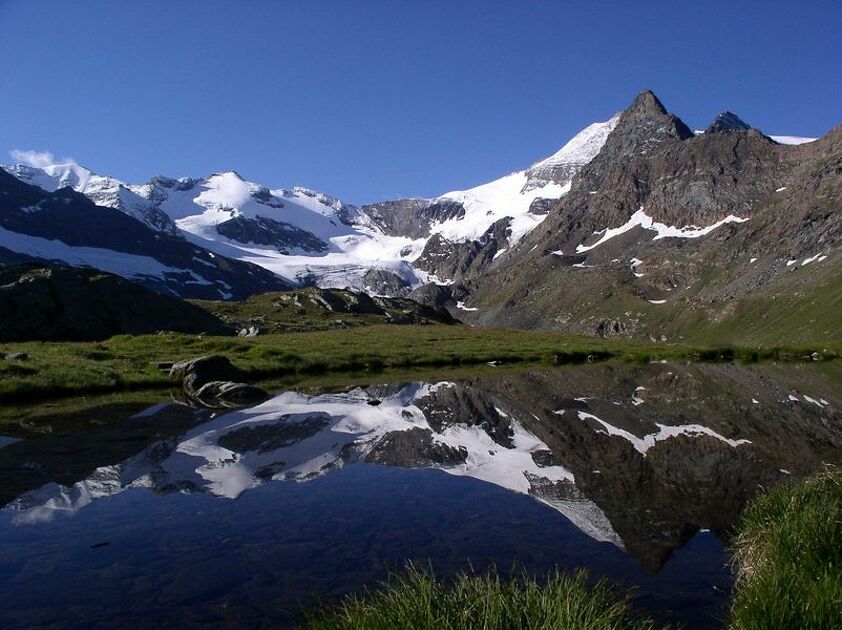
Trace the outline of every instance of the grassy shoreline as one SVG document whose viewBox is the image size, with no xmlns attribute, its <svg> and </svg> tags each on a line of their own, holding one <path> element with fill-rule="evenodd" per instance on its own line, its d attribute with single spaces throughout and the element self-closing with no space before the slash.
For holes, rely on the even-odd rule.
<svg viewBox="0 0 842 630">
<path fill-rule="evenodd" d="M 737 571 L 737 584 L 732 606 L 730 627 L 736 630 L 763 628 L 834 628 L 842 622 L 842 469 L 824 471 L 803 482 L 778 486 L 763 494 L 746 509 L 735 544 L 735 564 Z"/>
<path fill-rule="evenodd" d="M 158 364 L 215 353 L 225 354 L 243 372 L 244 378 L 254 381 L 283 377 L 425 367 L 468 366 L 488 363 L 549 365 L 601 360 L 614 360 L 643 363 L 658 360 L 720 361 L 809 360 L 814 351 L 821 359 L 834 359 L 842 355 L 842 345 L 819 344 L 799 347 L 731 348 L 700 347 L 574 336 L 558 332 L 476 328 L 444 325 L 402 326 L 380 325 L 339 330 L 269 335 L 247 338 L 163 334 L 139 336 L 120 335 L 103 342 L 34 342 L 1 344 L 0 353 L 26 352 L 28 358 L 20 361 L 0 360 L 0 402 L 23 402 L 70 396 L 166 388 L 177 384 Z"/>
<path fill-rule="evenodd" d="M 302 627 L 309 629 L 385 630 L 401 626 L 424 630 L 485 628 L 489 630 L 519 628 L 535 630 L 653 628 L 655 623 L 634 613 L 629 594 L 620 593 L 603 580 L 592 584 L 582 572 L 571 575 L 555 572 L 543 584 L 523 575 L 507 581 L 492 572 L 481 575 L 458 574 L 453 580 L 438 580 L 431 572 L 409 565 L 404 571 L 391 576 L 380 588 L 345 598 L 339 605 L 310 613 Z M 827 470 L 801 482 L 781 485 L 763 493 L 747 507 L 736 536 L 734 562 L 738 575 L 729 618 L 722 626 L 734 630 L 796 628 L 821 630 L 838 627 L 842 605 L 842 470 Z"/>
<path fill-rule="evenodd" d="M 628 595 L 619 595 L 605 580 L 590 584 L 586 572 L 578 572 L 573 575 L 556 572 L 541 583 L 525 575 L 511 579 L 501 579 L 493 570 L 481 575 L 460 574 L 450 581 L 439 580 L 428 570 L 409 565 L 403 572 L 392 575 L 380 590 L 368 591 L 361 597 L 350 596 L 335 608 L 315 611 L 301 626 L 308 630 L 391 630 L 397 628 L 411 628 L 415 630 L 508 630 L 518 628 L 541 630 L 642 630 L 655 627 L 650 620 L 637 617 L 632 611 Z"/>
</svg>

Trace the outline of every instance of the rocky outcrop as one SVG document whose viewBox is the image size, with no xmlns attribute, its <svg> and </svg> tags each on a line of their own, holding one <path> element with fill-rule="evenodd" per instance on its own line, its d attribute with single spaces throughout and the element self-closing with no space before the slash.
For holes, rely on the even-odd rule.
<svg viewBox="0 0 842 630">
<path fill-rule="evenodd" d="M 269 397 L 265 390 L 237 381 L 242 376 L 240 371 L 231 364 L 227 357 L 220 355 L 210 355 L 202 357 L 180 361 L 173 364 L 169 371 L 170 376 L 181 378 L 183 394 L 189 403 L 210 408 L 236 407 L 256 404 Z"/>
<path fill-rule="evenodd" d="M 282 254 L 297 252 L 317 253 L 326 251 L 329 245 L 313 234 L 287 223 L 259 216 L 255 218 L 237 216 L 216 226 L 217 233 L 227 238 L 242 243 L 252 243 L 271 247 Z"/>
<path fill-rule="evenodd" d="M 411 289 L 409 283 L 400 276 L 393 272 L 383 269 L 378 269 L 374 268 L 367 271 L 363 277 L 363 283 L 367 292 L 375 295 L 401 297 L 408 295 Z"/>
<path fill-rule="evenodd" d="M 248 336 L 251 330 L 261 334 L 341 329 L 365 325 L 388 324 L 402 325 L 449 324 L 457 323 L 445 308 L 429 303 L 421 303 L 407 297 L 386 297 L 340 289 L 325 289 L 310 288 L 292 292 L 262 294 L 241 302 L 207 302 L 205 307 L 235 329 Z"/>
<path fill-rule="evenodd" d="M 118 334 L 148 334 L 163 330 L 188 333 L 231 334 L 231 329 L 205 310 L 174 297 L 158 294 L 113 275 L 87 269 L 27 265 L 16 267 L 0 268 L 0 341 L 49 340 L 102 340 Z"/>
<path fill-rule="evenodd" d="M 440 234 L 434 234 L 427 242 L 422 253 L 414 264 L 418 268 L 434 275 L 442 280 L 459 280 L 480 275 L 488 269 L 499 253 L 508 247 L 510 231 L 509 227 L 511 219 L 507 217 L 494 222 L 479 239 L 460 242 L 449 241 Z"/>
<path fill-rule="evenodd" d="M 418 467 L 431 465 L 454 465 L 463 464 L 467 458 L 467 451 L 463 448 L 454 447 L 435 441 L 432 430 L 420 428 L 413 428 L 405 431 L 398 431 L 387 434 L 371 447 L 365 454 L 362 460 L 366 462 L 389 466 Z"/>
<path fill-rule="evenodd" d="M 465 210 L 461 203 L 445 199 L 437 200 L 413 199 L 402 199 L 361 206 L 360 211 L 369 217 L 372 222 L 385 233 L 392 236 L 401 236 L 415 239 L 430 236 L 430 229 L 433 224 L 464 217 Z"/>
<path fill-rule="evenodd" d="M 451 301 L 453 297 L 453 292 L 451 286 L 432 283 L 428 283 L 413 290 L 409 295 L 410 298 L 422 304 L 438 307 L 443 307 Z"/>
</svg>

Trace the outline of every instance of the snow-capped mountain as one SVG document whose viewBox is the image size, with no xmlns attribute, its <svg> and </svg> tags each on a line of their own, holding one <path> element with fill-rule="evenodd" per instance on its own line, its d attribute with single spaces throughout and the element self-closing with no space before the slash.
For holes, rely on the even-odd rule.
<svg viewBox="0 0 842 630">
<path fill-rule="evenodd" d="M 256 293 L 289 288 L 290 284 L 263 268 L 221 256 L 188 242 L 179 236 L 152 229 L 147 224 L 120 210 L 96 204 L 83 194 L 67 186 L 51 192 L 18 179 L 0 169 L 0 264 L 28 262 L 43 264 L 61 263 L 77 267 L 93 268 L 119 275 L 158 292 L 190 298 L 211 299 L 241 299 Z"/>
<path fill-rule="evenodd" d="M 43 159 L 31 164 L 15 164 L 2 167 L 20 180 L 53 193 L 67 185 L 99 205 L 114 208 L 161 233 L 178 236 L 203 249 L 225 257 L 255 264 L 299 285 L 364 290 L 378 294 L 404 294 L 429 282 L 445 285 L 478 276 L 505 263 L 518 243 L 546 219 L 549 208 L 568 193 L 574 176 L 599 155 L 621 118 L 619 113 L 607 121 L 594 123 L 583 129 L 554 154 L 526 168 L 472 188 L 448 192 L 431 199 L 402 199 L 355 207 L 325 194 L 302 188 L 274 188 L 247 180 L 235 171 L 216 173 L 204 178 L 173 178 L 158 176 L 144 184 L 132 184 L 95 173 L 71 161 L 47 165 Z M 727 111 L 719 124 L 732 129 L 749 127 Z M 802 144 L 813 139 L 791 136 L 771 136 L 781 144 Z M 21 254 L 30 254 L 29 245 L 6 239 L 6 246 Z M 58 258 L 76 265 L 78 257 L 67 251 Z M 126 273 L 111 266 L 110 271 Z"/>
<path fill-rule="evenodd" d="M 10 174 L 27 183 L 38 187 L 48 192 L 53 192 L 65 187 L 69 187 L 85 195 L 97 205 L 116 209 L 144 223 L 155 230 L 174 235 L 177 233 L 177 228 L 169 216 L 160 210 L 152 203 L 131 191 L 123 182 L 110 177 L 98 175 L 90 170 L 75 163 L 69 162 L 38 167 L 25 164 L 16 164 L 1 166 Z"/>
<path fill-rule="evenodd" d="M 357 208 L 330 196 L 303 188 L 271 188 L 247 180 L 234 171 L 213 174 L 205 178 L 180 178 L 156 177 L 146 184 L 132 184 L 104 176 L 71 162 L 45 165 L 14 164 L 2 167 L 18 179 L 52 192 L 68 185 L 96 203 L 119 210 L 156 230 L 182 236 L 194 244 L 221 255 L 256 264 L 283 277 L 304 284 L 379 292 L 365 280 L 372 270 L 393 274 L 393 284 L 410 289 L 436 278 L 426 266 L 416 264 L 432 234 L 449 243 L 464 243 L 479 239 L 498 221 L 507 220 L 508 241 L 513 244 L 543 221 L 544 215 L 530 210 L 537 199 L 559 199 L 569 187 L 570 178 L 599 151 L 615 121 L 597 123 L 580 132 L 557 153 L 527 169 L 470 189 L 449 192 L 430 200 L 401 200 Z"/>
</svg>

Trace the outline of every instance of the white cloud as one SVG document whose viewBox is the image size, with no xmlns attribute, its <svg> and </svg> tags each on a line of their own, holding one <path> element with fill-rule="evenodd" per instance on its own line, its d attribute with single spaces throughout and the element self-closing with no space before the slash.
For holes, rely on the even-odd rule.
<svg viewBox="0 0 842 630">
<path fill-rule="evenodd" d="M 11 158 L 17 163 L 20 163 L 35 167 L 42 168 L 57 164 L 76 164 L 75 160 L 68 157 L 57 160 L 52 152 L 46 151 L 42 152 L 36 151 L 27 151 L 16 149 L 10 151 Z"/>
</svg>

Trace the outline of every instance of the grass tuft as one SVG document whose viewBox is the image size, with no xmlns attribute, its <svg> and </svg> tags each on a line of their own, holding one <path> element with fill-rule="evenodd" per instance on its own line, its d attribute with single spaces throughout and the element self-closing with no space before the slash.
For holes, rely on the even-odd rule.
<svg viewBox="0 0 842 630">
<path fill-rule="evenodd" d="M 731 626 L 736 630 L 786 628 L 813 629 L 842 627 L 842 470 L 828 470 L 805 482 L 780 486 L 769 491 L 749 506 L 744 514 L 735 546 L 735 562 L 737 569 L 737 585 L 731 612 Z"/>
<path fill-rule="evenodd" d="M 320 610 L 307 619 L 303 627 L 312 630 L 392 630 L 396 628 L 411 628 L 415 630 L 506 630 L 519 629 L 542 630 L 604 630 L 653 628 L 652 621 L 634 618 L 627 598 L 618 596 L 603 580 L 589 585 L 586 573 L 578 572 L 572 576 L 559 572 L 551 574 L 543 585 L 524 575 L 511 579 L 501 579 L 493 570 L 481 575 L 458 574 L 452 581 L 437 580 L 430 571 L 410 564 L 403 572 L 392 575 L 379 591 L 368 591 L 361 597 L 351 596 L 336 608 Z"/>
</svg>

